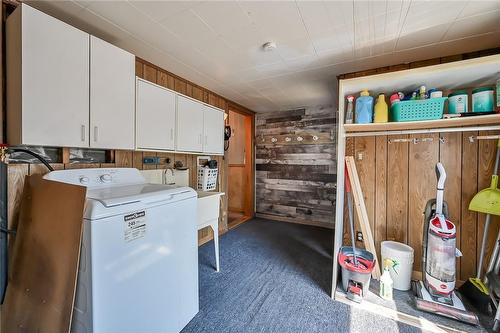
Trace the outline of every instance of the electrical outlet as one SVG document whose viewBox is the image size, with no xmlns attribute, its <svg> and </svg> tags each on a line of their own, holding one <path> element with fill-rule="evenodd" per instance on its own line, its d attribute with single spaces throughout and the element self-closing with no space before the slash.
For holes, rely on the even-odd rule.
<svg viewBox="0 0 500 333">
<path fill-rule="evenodd" d="M 361 231 L 357 231 L 356 234 L 356 240 L 361 242 L 364 241 L 362 232 Z"/>
</svg>

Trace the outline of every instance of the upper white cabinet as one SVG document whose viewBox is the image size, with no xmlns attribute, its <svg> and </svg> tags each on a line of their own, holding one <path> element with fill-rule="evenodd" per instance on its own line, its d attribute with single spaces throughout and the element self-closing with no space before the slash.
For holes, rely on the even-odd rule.
<svg viewBox="0 0 500 333">
<path fill-rule="evenodd" d="M 55 146 L 89 147 L 89 34 L 81 31 L 22 3 L 8 18 L 6 25 L 7 92 L 7 135 L 9 144 L 17 145 L 21 144 Z"/>
<path fill-rule="evenodd" d="M 194 152 L 203 152 L 204 119 L 205 105 L 201 103 L 186 97 L 179 95 L 177 97 L 177 151 Z"/>
<path fill-rule="evenodd" d="M 136 96 L 136 147 L 140 149 L 171 150 L 175 149 L 176 108 L 176 94 L 169 90 L 141 79 L 137 79 Z"/>
<path fill-rule="evenodd" d="M 205 153 L 220 154 L 224 154 L 224 112 L 221 110 L 206 106 L 204 113 L 204 145 L 203 150 Z"/>
<path fill-rule="evenodd" d="M 135 56 L 121 49 L 94 36 L 90 36 L 90 147 L 110 149 L 134 149 L 134 125 L 135 83 Z"/>
</svg>

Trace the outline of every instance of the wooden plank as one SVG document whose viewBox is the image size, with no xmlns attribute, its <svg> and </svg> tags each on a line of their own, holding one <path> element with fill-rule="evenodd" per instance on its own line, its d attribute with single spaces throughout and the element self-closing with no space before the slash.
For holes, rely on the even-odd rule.
<svg viewBox="0 0 500 333">
<path fill-rule="evenodd" d="M 409 179 L 408 210 L 408 243 L 414 250 L 414 258 L 421 258 L 422 254 L 423 214 L 427 201 L 436 197 L 436 177 L 435 168 L 439 155 L 439 138 L 438 134 L 414 135 L 414 137 L 421 139 L 426 138 L 432 138 L 433 142 L 420 142 L 417 144 L 410 144 L 409 151 Z M 413 269 L 419 271 L 421 270 L 421 260 L 414 260 Z"/>
<path fill-rule="evenodd" d="M 136 60 L 135 64 L 135 68 L 136 76 L 141 77 L 139 78 L 144 78 L 144 71 L 143 67 L 144 67 L 143 63 L 137 60 Z"/>
<path fill-rule="evenodd" d="M 173 90 L 174 88 L 174 77 L 170 75 L 166 72 L 162 71 L 158 71 L 157 84 L 158 84 L 166 88 Z"/>
<path fill-rule="evenodd" d="M 376 250 L 381 254 L 381 242 L 387 240 L 387 179 L 388 175 L 387 160 L 388 147 L 387 146 L 387 136 L 381 136 L 376 138 L 375 147 L 376 154 L 375 161 L 375 201 L 374 224 L 374 235 Z"/>
<path fill-rule="evenodd" d="M 447 177 L 445 185 L 444 198 L 448 205 L 449 213 L 449 219 L 455 224 L 457 232 L 457 236 L 456 240 L 457 248 L 461 249 L 461 238 L 462 234 L 461 229 L 462 224 L 460 219 L 461 215 L 461 182 L 462 172 L 461 168 L 462 138 L 462 133 L 442 133 L 440 137 L 444 140 L 439 143 L 439 160 L 443 165 L 447 173 Z M 461 276 L 460 275 L 461 260 L 457 257 L 457 277 Z"/>
<path fill-rule="evenodd" d="M 478 179 L 478 141 L 470 142 L 467 136 L 472 135 L 477 136 L 477 132 L 464 133 L 462 137 L 461 172 L 461 226 L 460 249 L 463 254 L 461 261 L 461 279 L 465 280 L 476 275 L 476 268 L 477 264 L 476 259 L 477 240 L 478 236 L 477 231 L 477 213 L 470 211 L 468 208 L 470 202 L 478 190 L 477 177 Z"/>
<path fill-rule="evenodd" d="M 388 170 L 387 187 L 387 240 L 398 241 L 398 242 L 407 243 L 408 207 L 408 159 L 409 143 L 388 143 L 388 162 L 387 166 Z M 407 136 L 396 137 L 406 139 Z"/>
<path fill-rule="evenodd" d="M 430 120 L 423 121 L 403 122 L 376 123 L 366 124 L 345 124 L 344 128 L 346 132 L 360 132 L 383 131 L 392 131 L 407 130 L 422 129 L 435 128 L 458 127 L 468 126 L 491 125 L 495 125 L 500 124 L 500 114 L 495 114 L 493 115 L 489 115 L 470 117 L 464 117 L 448 119 Z"/>
<path fill-rule="evenodd" d="M 117 167 L 132 167 L 133 165 L 133 151 L 117 150 L 115 152 L 115 163 Z"/>
<path fill-rule="evenodd" d="M 156 83 L 157 81 L 157 69 L 154 67 L 147 64 L 146 63 L 143 67 L 144 73 L 144 79 L 151 82 Z"/>
<path fill-rule="evenodd" d="M 376 150 L 375 143 L 375 137 L 364 137 L 362 138 L 357 138 L 355 144 L 355 155 L 356 167 L 360 183 L 367 212 L 368 220 L 369 221 L 371 230 L 375 230 L 375 180 L 376 176 L 375 171 Z"/>
<path fill-rule="evenodd" d="M 8 225 L 11 230 L 17 228 L 19 217 L 19 210 L 21 202 L 24 186 L 25 178 L 29 173 L 29 168 L 28 164 L 9 164 L 8 167 L 8 216 L 7 214 Z"/>
<path fill-rule="evenodd" d="M 353 156 L 346 156 L 346 164 L 350 180 L 354 206 L 357 216 L 358 216 L 361 228 L 364 238 L 365 248 L 372 253 L 376 261 L 375 267 L 372 273 L 372 277 L 378 280 L 381 275 L 380 264 L 375 246 L 369 219 L 363 197 L 363 193 L 356 168 L 355 162 Z"/>
<path fill-rule="evenodd" d="M 141 170 L 143 169 L 143 152 L 139 151 L 134 151 L 133 154 L 132 165 L 133 167 L 138 169 Z"/>
<path fill-rule="evenodd" d="M 29 175 L 44 175 L 49 172 L 48 168 L 45 165 L 41 164 L 30 164 L 29 167 Z M 64 164 L 60 163 L 50 163 L 51 167 L 55 170 L 63 170 L 64 168 Z"/>
<path fill-rule="evenodd" d="M 63 183 L 43 180 L 41 175 L 27 177 L 26 189 L 10 267 L 9 281 L 2 313 L 7 320 L 2 320 L 2 331 L 7 332 L 70 332 L 79 261 L 83 214 L 85 203 L 86 188 Z"/>
<path fill-rule="evenodd" d="M 187 86 L 187 84 L 185 80 L 179 78 L 175 78 L 174 81 L 174 90 L 179 93 L 184 94 L 186 94 Z"/>
</svg>

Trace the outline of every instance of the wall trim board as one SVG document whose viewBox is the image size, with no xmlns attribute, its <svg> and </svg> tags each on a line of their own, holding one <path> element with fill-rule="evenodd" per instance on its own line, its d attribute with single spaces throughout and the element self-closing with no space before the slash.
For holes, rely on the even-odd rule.
<svg viewBox="0 0 500 333">
<path fill-rule="evenodd" d="M 303 225 L 321 227 L 333 230 L 335 226 L 330 223 L 321 222 L 298 219 L 267 214 L 263 213 L 256 213 L 255 216 L 257 218 L 268 219 L 266 220 L 281 222 L 288 222 Z"/>
<path fill-rule="evenodd" d="M 206 88 L 186 79 L 179 76 L 160 67 L 142 58 L 136 56 L 136 62 L 149 66 L 155 69 L 173 77 L 174 78 L 185 82 L 185 83 L 202 90 L 202 91 L 206 92 L 226 101 L 227 105 L 237 109 L 242 112 L 252 115 L 255 115 L 255 112 L 249 109 L 242 105 L 232 101 Z M 173 88 L 171 90 L 177 90 Z M 188 95 L 185 92 L 183 93 Z M 194 96 L 189 96 L 192 97 Z"/>
</svg>

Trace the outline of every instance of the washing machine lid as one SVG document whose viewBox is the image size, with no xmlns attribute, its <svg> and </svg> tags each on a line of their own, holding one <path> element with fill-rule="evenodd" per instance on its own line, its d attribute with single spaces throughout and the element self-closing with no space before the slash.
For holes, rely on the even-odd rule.
<svg viewBox="0 0 500 333">
<path fill-rule="evenodd" d="M 87 190 L 87 202 L 84 217 L 85 219 L 94 220 L 127 213 L 143 210 L 156 206 L 173 204 L 179 201 L 197 197 L 197 192 L 188 187 L 180 187 L 157 184 L 140 184 L 126 186 L 92 189 Z"/>
<path fill-rule="evenodd" d="M 189 188 L 157 184 L 136 184 L 138 185 L 119 186 L 93 189 L 89 189 L 87 193 L 87 198 L 89 199 L 98 201 L 108 208 L 111 207 L 128 204 L 136 202 L 142 202 L 145 204 L 161 201 L 168 201 L 173 202 L 184 199 L 186 196 L 191 197 L 194 191 Z"/>
</svg>

